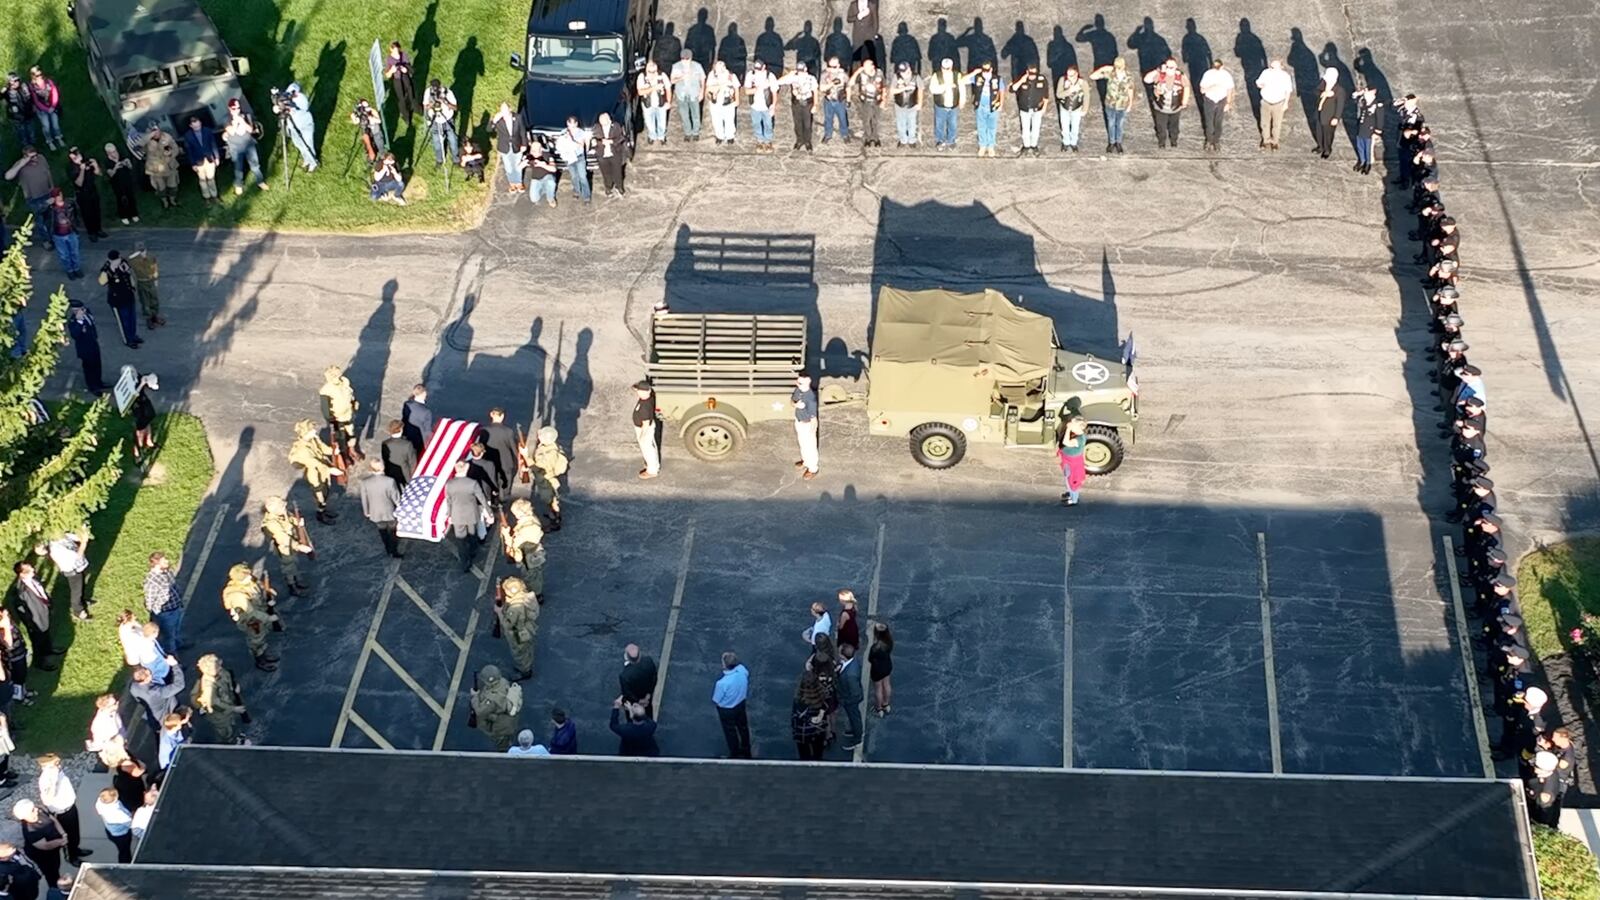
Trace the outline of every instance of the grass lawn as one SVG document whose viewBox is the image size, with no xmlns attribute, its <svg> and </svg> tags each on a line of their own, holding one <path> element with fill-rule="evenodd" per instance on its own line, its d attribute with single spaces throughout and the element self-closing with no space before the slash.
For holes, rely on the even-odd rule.
<svg viewBox="0 0 1600 900">
<path fill-rule="evenodd" d="M 1597 868 L 1595 857 L 1584 843 L 1559 831 L 1535 824 L 1532 829 L 1540 886 L 1543 896 L 1560 900 L 1600 900 L 1600 872 Z"/>
<path fill-rule="evenodd" d="M 449 4 L 400 0 L 200 0 L 234 55 L 249 57 L 252 73 L 242 81 L 246 95 L 267 129 L 260 148 L 273 190 L 231 195 L 232 168 L 225 163 L 217 177 L 224 194 L 220 206 L 204 207 L 193 174 L 185 173 L 181 208 L 163 211 L 153 194 L 140 195 L 144 224 L 168 227 L 233 227 L 322 231 L 449 230 L 476 223 L 486 200 L 486 190 L 453 174 L 449 193 L 434 166 L 428 138 L 396 125 L 392 98 L 387 112 L 394 152 L 405 167 L 416 153 L 417 170 L 408 177 L 406 208 L 369 200 L 364 156 L 353 148 L 357 130 L 348 117 L 356 99 L 373 95 L 367 59 L 373 40 L 399 40 L 413 56 L 418 96 L 433 76 L 454 89 L 462 110 L 456 126 L 464 139 L 469 129 L 482 136 L 489 116 L 500 101 L 511 100 L 518 74 L 507 65 L 509 54 L 522 49 L 529 4 L 524 0 L 458 0 Z M 17 0 L 0 33 L 0 55 L 7 68 L 23 71 L 37 63 L 58 82 L 63 98 L 62 128 L 67 142 L 102 156 L 101 147 L 121 133 L 89 82 L 84 54 L 62 0 Z M 298 154 L 290 147 L 290 163 L 296 167 L 291 191 L 284 193 L 282 160 L 268 90 L 285 86 L 296 80 L 311 101 L 323 168 L 310 176 L 297 168 Z M 13 185 L 4 184 L 3 192 L 12 222 L 25 214 Z M 4 161 L 14 160 L 17 148 L 10 128 L 3 128 Z M 65 151 L 49 153 L 64 184 Z M 109 185 L 101 189 L 111 223 Z"/>
<path fill-rule="evenodd" d="M 1600 537 L 1581 537 L 1530 553 L 1522 560 L 1516 573 L 1518 590 L 1531 649 L 1541 659 L 1571 650 L 1571 630 L 1580 626 L 1582 613 L 1600 615 Z M 1586 640 L 1600 643 L 1600 631 L 1586 630 Z"/>
<path fill-rule="evenodd" d="M 213 474 L 213 462 L 200 420 L 185 413 L 166 413 L 154 425 L 159 449 L 149 478 L 126 477 L 113 488 L 106 507 L 91 517 L 90 592 L 98 600 L 93 621 L 82 623 L 70 618 L 64 583 L 55 587 L 53 636 L 57 645 L 69 649 L 57 672 L 31 671 L 28 685 L 40 694 L 35 706 L 17 714 L 26 731 L 18 741 L 27 752 L 80 752 L 93 711 L 94 697 L 120 687 L 126 677 L 115 621 L 118 611 L 129 607 L 146 620 L 141 589 L 150 553 L 160 548 L 179 562 L 186 535 Z M 125 438 L 131 448 L 131 422 L 117 417 L 111 439 Z"/>
</svg>

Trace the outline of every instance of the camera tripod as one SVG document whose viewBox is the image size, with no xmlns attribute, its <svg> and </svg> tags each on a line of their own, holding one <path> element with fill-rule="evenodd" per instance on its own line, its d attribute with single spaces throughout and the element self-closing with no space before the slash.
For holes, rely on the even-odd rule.
<svg viewBox="0 0 1600 900">
<path fill-rule="evenodd" d="M 306 139 L 300 132 L 287 109 L 287 98 L 279 104 L 282 111 L 278 112 L 280 153 L 284 171 L 284 191 L 290 190 L 293 166 L 289 161 L 290 131 L 303 143 Z M 312 160 L 314 165 L 316 161 L 314 154 Z"/>
</svg>

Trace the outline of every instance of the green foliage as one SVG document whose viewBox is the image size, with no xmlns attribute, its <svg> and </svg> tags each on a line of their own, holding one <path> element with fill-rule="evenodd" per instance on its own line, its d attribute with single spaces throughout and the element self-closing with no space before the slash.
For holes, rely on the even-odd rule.
<svg viewBox="0 0 1600 900">
<path fill-rule="evenodd" d="M 1536 861 L 1542 895 L 1553 900 L 1600 900 L 1600 873 L 1595 856 L 1583 842 L 1562 832 L 1535 824 L 1532 829 Z"/>
<path fill-rule="evenodd" d="M 1535 655 L 1542 659 L 1575 649 L 1587 649 L 1600 644 L 1600 633 L 1586 624 L 1585 616 L 1600 615 L 1600 537 L 1583 537 L 1537 550 L 1522 559 L 1517 571 L 1518 589 L 1528 638 Z"/>
<path fill-rule="evenodd" d="M 58 362 L 68 302 L 64 292 L 57 290 L 26 354 L 19 359 L 9 356 L 15 338 L 9 327 L 10 316 L 26 303 L 32 287 L 21 241 L 14 241 L 0 262 L 0 314 L 4 314 L 5 338 L 0 340 L 0 552 L 14 558 L 40 538 L 81 527 L 89 513 L 102 507 L 112 485 L 121 475 L 122 443 L 102 440 L 110 413 L 107 399 L 93 404 L 75 422 L 35 425 L 29 408 Z"/>
<path fill-rule="evenodd" d="M 356 100 L 373 96 L 366 55 L 374 40 L 399 40 L 415 55 L 418 96 L 431 76 L 453 85 L 462 106 L 457 125 L 462 137 L 486 131 L 487 116 L 501 101 L 512 100 L 518 74 L 506 64 L 509 54 L 522 49 L 529 4 L 523 0 L 459 0 L 453 3 L 398 0 L 200 0 L 234 54 L 249 58 L 252 72 L 242 81 L 245 93 L 267 129 L 259 147 L 272 190 L 231 194 L 232 167 L 225 162 L 218 176 L 224 194 L 215 206 L 202 203 L 195 178 L 185 170 L 178 209 L 164 210 L 148 192 L 140 197 L 143 224 L 161 227 L 224 227 L 326 231 L 447 230 L 475 224 L 487 203 L 487 190 L 455 171 L 447 194 L 419 116 L 414 129 L 397 122 L 392 99 L 386 117 L 394 150 L 408 176 L 405 208 L 369 200 L 366 161 L 358 148 L 346 170 L 358 132 L 348 118 Z M 0 32 L 0 55 L 19 71 L 36 62 L 57 81 L 63 97 L 62 127 L 68 144 L 90 149 L 121 141 L 120 132 L 89 80 L 85 58 L 63 0 L 15 0 Z M 297 80 L 311 102 L 322 169 L 310 176 L 297 168 L 299 156 L 291 146 L 285 161 L 270 108 L 269 89 L 283 86 Z M 65 153 L 49 153 L 58 184 L 65 183 Z M 291 191 L 283 192 L 283 164 L 295 167 Z M 3 129 L 4 158 L 15 158 L 10 129 Z"/>
<path fill-rule="evenodd" d="M 34 707 L 18 712 L 27 731 L 18 741 L 30 752 L 78 752 L 93 709 L 94 697 L 119 689 L 126 672 L 116 634 L 115 614 L 122 609 L 133 609 L 143 618 L 142 584 L 151 551 L 167 552 L 179 569 L 179 585 L 194 573 L 184 571 L 189 560 L 179 559 L 185 540 L 215 470 L 201 421 L 185 413 L 169 412 L 159 416 L 151 429 L 158 444 L 150 475 L 142 478 L 138 470 L 114 484 L 103 508 L 89 519 L 94 539 L 89 548 L 91 593 L 99 600 L 95 619 L 85 623 L 71 619 L 63 603 L 58 603 L 53 632 L 56 644 L 69 649 L 58 672 L 31 672 L 28 684 L 43 695 Z M 131 420 L 113 415 L 108 424 L 108 442 L 126 440 L 131 434 Z M 71 419 L 86 410 L 81 404 L 62 409 L 60 419 Z M 197 598 L 194 602 L 217 602 L 212 598 Z"/>
</svg>

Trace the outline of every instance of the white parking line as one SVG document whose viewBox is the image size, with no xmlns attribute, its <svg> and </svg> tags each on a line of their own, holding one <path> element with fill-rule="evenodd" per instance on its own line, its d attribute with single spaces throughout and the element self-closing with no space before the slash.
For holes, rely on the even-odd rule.
<svg viewBox="0 0 1600 900">
<path fill-rule="evenodd" d="M 363 717 L 351 710 L 348 717 L 351 722 L 381 748 L 387 750 L 395 750 L 394 746 L 378 732 Z"/>
<path fill-rule="evenodd" d="M 692 519 L 685 533 L 682 556 L 659 661 L 657 683 L 653 702 L 655 719 L 659 722 L 664 698 L 671 653 L 681 612 L 693 545 L 695 526 Z"/>
<path fill-rule="evenodd" d="M 497 555 L 500 551 L 499 544 L 499 533 L 496 529 L 487 544 L 487 556 L 462 640 L 456 642 L 460 649 L 432 746 L 434 752 L 442 749 L 452 713 L 457 700 L 471 648 L 476 635 L 481 606 L 486 596 Z M 452 638 L 453 634 L 435 619 L 436 623 Z"/>
<path fill-rule="evenodd" d="M 1271 621 L 1271 606 L 1265 532 L 1258 532 L 1259 580 L 1264 659 L 1264 668 L 1269 724 L 1270 753 L 1273 774 L 1283 774 L 1283 769 L 1278 701 L 1276 688 L 1275 663 Z"/>
<path fill-rule="evenodd" d="M 1489 746 L 1487 730 L 1482 711 L 1482 702 L 1478 687 L 1476 666 L 1467 629 L 1465 612 L 1460 589 L 1453 542 L 1449 535 L 1441 535 L 1441 542 L 1445 560 L 1457 636 L 1472 713 L 1472 721 L 1479 748 L 1484 777 L 1495 778 L 1495 772 Z"/>
<path fill-rule="evenodd" d="M 369 660 L 398 576 L 399 560 L 390 560 L 387 569 L 387 574 L 380 598 L 349 683 L 330 744 L 331 748 L 340 748 L 347 726 L 353 721 L 357 721 L 357 726 L 382 745 L 387 745 L 387 741 L 382 741 L 369 726 L 354 713 L 353 704 Z"/>
<path fill-rule="evenodd" d="M 209 530 L 194 565 L 184 567 L 189 569 L 189 577 L 182 595 L 182 604 L 186 609 L 195 591 L 202 572 L 208 561 L 221 527 L 224 517 L 229 509 L 228 503 L 219 503 Z"/>
<path fill-rule="evenodd" d="M 864 733 L 860 736 L 861 742 L 855 749 L 852 756 L 853 761 L 859 763 L 864 761 L 866 754 L 869 718 L 867 714 L 872 690 L 867 665 L 872 639 L 872 622 L 877 615 L 885 541 L 886 525 L 880 522 L 876 539 L 873 573 L 869 588 L 866 639 L 857 650 L 860 661 L 858 668 L 862 682 L 862 698 L 860 710 Z"/>
<path fill-rule="evenodd" d="M 1064 638 L 1063 651 L 1063 768 L 1072 768 L 1074 755 L 1074 722 L 1074 664 L 1073 649 L 1074 623 L 1069 579 L 1071 565 L 1075 549 L 1075 530 L 1068 528 L 1064 534 L 1064 561 L 1062 585 Z"/>
</svg>

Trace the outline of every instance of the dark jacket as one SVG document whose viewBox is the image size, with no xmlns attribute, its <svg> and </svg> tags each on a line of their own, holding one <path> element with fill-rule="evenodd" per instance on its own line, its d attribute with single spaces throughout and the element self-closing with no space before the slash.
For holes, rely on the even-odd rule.
<svg viewBox="0 0 1600 900">
<path fill-rule="evenodd" d="M 575 722 L 569 719 L 554 730 L 548 744 L 548 748 L 552 755 L 574 755 L 578 753 L 578 742 Z"/>
<path fill-rule="evenodd" d="M 857 705 L 865 698 L 861 682 L 862 662 L 858 656 L 848 660 L 847 666 L 840 671 L 836 680 L 836 692 L 841 705 Z"/>
<path fill-rule="evenodd" d="M 487 496 L 479 482 L 469 475 L 451 477 L 446 483 L 444 493 L 451 525 L 455 529 L 475 529 L 482 521 L 482 513 L 489 505 Z"/>
<path fill-rule="evenodd" d="M 657 757 L 661 754 L 654 736 L 658 725 L 652 718 L 636 722 L 627 721 L 622 718 L 620 709 L 612 708 L 609 728 L 619 736 L 619 756 Z"/>
<path fill-rule="evenodd" d="M 215 134 L 210 129 L 203 126 L 198 131 L 191 128 L 185 131 L 183 139 L 183 151 L 189 165 L 193 166 L 205 161 L 216 162 L 220 161 L 220 152 Z"/>
<path fill-rule="evenodd" d="M 517 436 L 512 427 L 504 423 L 490 423 L 482 427 L 481 434 L 487 449 L 486 456 L 494 462 L 497 468 L 497 476 L 502 485 L 509 485 L 509 476 L 517 470 Z"/>
<path fill-rule="evenodd" d="M 628 701 L 639 701 L 653 693 L 657 683 L 658 675 L 657 664 L 650 656 L 641 654 L 639 661 L 623 667 L 619 676 L 619 686 L 622 697 Z"/>
<path fill-rule="evenodd" d="M 434 428 L 434 418 L 432 412 L 422 401 L 412 398 L 404 402 L 402 409 L 403 434 L 419 452 L 431 438 Z"/>
<path fill-rule="evenodd" d="M 394 479 L 397 484 L 402 486 L 410 481 L 418 461 L 416 448 L 403 434 L 398 437 L 391 437 L 383 441 L 380 447 L 382 459 L 385 464 L 385 474 Z"/>
<path fill-rule="evenodd" d="M 860 14 L 858 0 L 848 0 L 847 20 L 852 26 L 852 41 L 857 47 L 877 37 L 880 32 L 879 19 L 879 0 L 867 0 L 867 11 L 865 15 Z"/>
<path fill-rule="evenodd" d="M 86 313 L 81 320 L 70 316 L 67 321 L 66 328 L 73 341 L 76 356 L 80 359 L 98 358 L 100 354 L 97 329 L 91 313 Z"/>
</svg>

